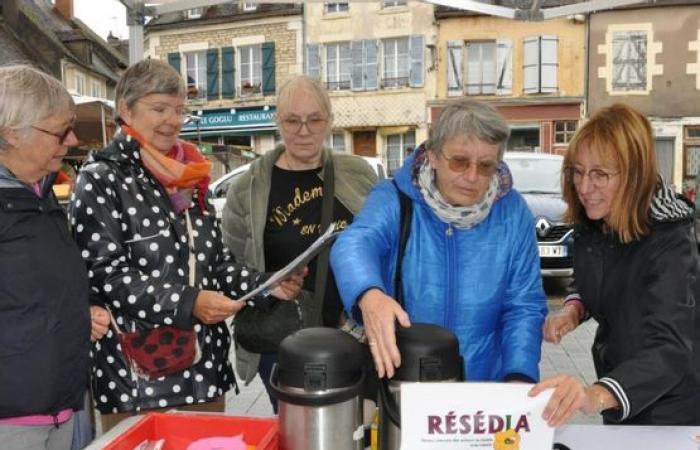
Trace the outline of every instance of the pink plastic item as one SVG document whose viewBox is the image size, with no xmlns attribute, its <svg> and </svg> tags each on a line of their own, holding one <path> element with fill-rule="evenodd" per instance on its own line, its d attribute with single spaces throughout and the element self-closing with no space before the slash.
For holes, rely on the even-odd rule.
<svg viewBox="0 0 700 450">
<path fill-rule="evenodd" d="M 215 437 L 200 439 L 191 443 L 187 448 L 187 450 L 246 450 L 247 445 L 243 440 L 242 435 L 238 435 L 233 437 Z"/>
</svg>

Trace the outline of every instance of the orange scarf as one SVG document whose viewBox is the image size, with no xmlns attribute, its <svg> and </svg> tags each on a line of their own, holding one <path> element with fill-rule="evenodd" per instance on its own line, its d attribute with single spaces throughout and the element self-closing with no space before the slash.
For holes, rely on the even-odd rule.
<svg viewBox="0 0 700 450">
<path fill-rule="evenodd" d="M 209 175 L 212 164 L 201 154 L 196 146 L 185 141 L 178 140 L 177 144 L 165 155 L 156 149 L 132 128 L 125 124 L 121 124 L 121 129 L 140 144 L 140 154 L 144 165 L 149 171 L 165 188 L 168 193 L 172 196 L 179 193 L 187 197 L 196 186 L 198 190 L 198 200 L 203 211 L 207 211 L 205 199 L 210 179 Z"/>
</svg>

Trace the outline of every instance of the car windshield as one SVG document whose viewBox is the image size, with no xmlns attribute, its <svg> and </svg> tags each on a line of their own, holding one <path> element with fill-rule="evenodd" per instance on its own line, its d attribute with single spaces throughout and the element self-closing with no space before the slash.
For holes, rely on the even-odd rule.
<svg viewBox="0 0 700 450">
<path fill-rule="evenodd" d="M 522 193 L 542 193 L 561 194 L 561 175 L 562 159 L 516 158 L 509 159 L 506 155 L 505 160 L 509 167 L 512 173 L 515 188 Z"/>
</svg>

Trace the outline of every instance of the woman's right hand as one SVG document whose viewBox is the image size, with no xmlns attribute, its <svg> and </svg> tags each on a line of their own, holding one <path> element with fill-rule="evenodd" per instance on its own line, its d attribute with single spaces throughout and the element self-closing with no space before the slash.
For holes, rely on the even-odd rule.
<svg viewBox="0 0 700 450">
<path fill-rule="evenodd" d="M 385 375 L 389 378 L 393 377 L 395 369 L 401 365 L 401 357 L 396 343 L 395 326 L 396 319 L 402 327 L 410 327 L 411 325 L 408 315 L 394 299 L 388 296 L 378 289 L 374 288 L 366 291 L 360 299 L 358 305 L 362 313 L 365 331 L 378 375 L 381 379 Z"/>
<path fill-rule="evenodd" d="M 544 339 L 548 342 L 558 344 L 565 335 L 574 330 L 579 324 L 579 311 L 574 307 L 566 304 L 560 312 L 548 315 L 544 324 Z"/>
<path fill-rule="evenodd" d="M 242 302 L 235 301 L 226 296 L 215 291 L 205 290 L 201 290 L 195 300 L 194 306 L 192 314 L 203 323 L 208 325 L 218 323 L 233 315 L 245 306 Z"/>
</svg>

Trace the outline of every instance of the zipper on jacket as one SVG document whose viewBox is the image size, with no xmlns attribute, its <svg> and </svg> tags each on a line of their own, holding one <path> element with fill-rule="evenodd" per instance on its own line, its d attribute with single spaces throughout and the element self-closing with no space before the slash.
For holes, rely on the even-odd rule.
<svg viewBox="0 0 700 450">
<path fill-rule="evenodd" d="M 447 314 L 446 320 L 444 322 L 448 330 L 452 331 L 454 326 L 455 306 L 455 291 L 454 287 L 456 266 L 456 249 L 454 235 L 454 231 L 452 225 L 448 225 L 445 233 L 446 237 L 447 255 L 447 296 L 446 294 L 447 304 L 445 310 Z"/>
</svg>

